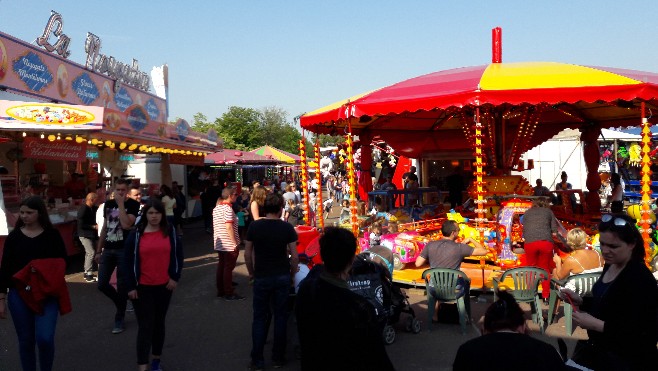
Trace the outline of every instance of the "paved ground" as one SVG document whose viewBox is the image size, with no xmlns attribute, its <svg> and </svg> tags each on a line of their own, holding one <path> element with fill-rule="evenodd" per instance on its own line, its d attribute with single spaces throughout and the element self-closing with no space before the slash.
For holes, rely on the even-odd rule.
<svg viewBox="0 0 658 371">
<path fill-rule="evenodd" d="M 251 344 L 251 294 L 247 281 L 247 271 L 241 254 L 235 273 L 239 293 L 246 296 L 247 300 L 239 302 L 227 302 L 215 297 L 214 280 L 216 257 L 212 252 L 210 235 L 205 232 L 200 220 L 185 225 L 183 242 L 186 250 L 186 264 L 181 281 L 173 297 L 167 320 L 167 335 L 163 357 L 163 367 L 168 371 L 217 370 L 245 370 L 248 363 Z M 60 318 L 57 329 L 55 370 L 76 371 L 98 370 L 102 371 L 135 370 L 135 345 L 137 325 L 134 315 L 128 313 L 125 333 L 117 335 L 110 334 L 114 312 L 110 301 L 96 289 L 96 285 L 83 282 L 82 273 L 71 273 L 67 278 L 72 298 L 73 312 Z M 419 334 L 405 333 L 402 320 L 397 327 L 397 340 L 386 349 L 397 370 L 421 371 L 426 370 L 450 370 L 457 349 L 462 342 L 479 335 L 476 325 L 469 326 L 466 335 L 461 335 L 459 324 L 445 323 L 434 324 L 432 333 L 427 331 L 426 314 L 426 299 L 421 289 L 406 289 L 411 304 L 423 324 L 423 331 Z M 16 339 L 11 319 L 0 321 L 0 371 L 20 370 Z M 478 298 L 472 297 L 473 319 L 480 319 L 493 296 L 483 295 Z M 495 360 L 514 353 L 512 349 L 491 349 L 491 354 L 482 355 Z M 564 336 L 563 319 L 549 327 L 547 333 L 556 336 Z M 289 346 L 289 363 L 283 370 L 299 370 L 299 363 L 295 359 Z M 72 272 L 80 272 L 83 260 L 76 256 L 69 265 Z M 556 339 L 533 331 L 534 335 L 556 346 Z M 338 218 L 335 209 L 326 224 L 330 225 Z M 271 343 L 267 343 L 266 358 L 271 354 Z M 571 350 L 575 342 L 571 339 L 566 339 Z M 582 338 L 583 332 L 578 330 L 575 335 Z"/>
</svg>

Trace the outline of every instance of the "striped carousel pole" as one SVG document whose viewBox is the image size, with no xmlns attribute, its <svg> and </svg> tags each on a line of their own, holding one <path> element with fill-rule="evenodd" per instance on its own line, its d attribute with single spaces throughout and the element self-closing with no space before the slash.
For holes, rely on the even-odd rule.
<svg viewBox="0 0 658 371">
<path fill-rule="evenodd" d="M 323 207 L 322 176 L 320 170 L 320 147 L 319 138 L 316 137 L 316 141 L 314 145 L 314 150 L 315 162 L 314 169 L 315 167 L 316 178 L 318 182 L 317 202 L 316 213 L 316 217 L 319 222 L 319 226 L 323 231 L 324 227 L 324 217 Z"/>
<path fill-rule="evenodd" d="M 304 224 L 308 226 L 310 223 L 310 204 L 308 194 L 308 172 L 306 160 L 305 139 L 304 135 L 302 133 L 302 137 L 299 141 L 299 151 L 301 160 L 300 162 L 301 166 L 302 200 L 304 207 L 303 213 L 304 217 Z"/>
<path fill-rule="evenodd" d="M 356 238 L 359 234 L 358 216 L 356 194 L 356 175 L 353 153 L 353 139 L 351 131 L 351 125 L 350 125 L 346 140 L 347 150 L 347 171 L 349 191 L 350 209 L 350 215 L 351 229 Z"/>
<path fill-rule="evenodd" d="M 651 232 L 651 219 L 650 215 L 652 211 L 650 206 L 651 202 L 651 168 L 650 170 L 651 161 L 649 154 L 651 150 L 650 146 L 652 135 L 650 128 L 650 124 L 646 116 L 646 111 L 645 102 L 641 102 L 642 127 L 641 138 L 642 145 L 641 173 L 641 208 L 640 231 L 644 241 L 645 255 L 645 261 L 648 266 L 650 264 L 652 252 L 650 244 L 651 240 L 650 234 Z"/>
</svg>

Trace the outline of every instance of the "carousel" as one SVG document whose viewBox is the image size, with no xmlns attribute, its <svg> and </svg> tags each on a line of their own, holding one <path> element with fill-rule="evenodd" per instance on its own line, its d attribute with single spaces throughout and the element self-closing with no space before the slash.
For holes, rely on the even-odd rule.
<svg viewBox="0 0 658 371">
<path fill-rule="evenodd" d="M 565 129 L 579 129 L 587 172 L 586 188 L 556 195 L 568 201 L 571 193 L 578 193 L 580 200 L 578 206 L 566 201 L 552 210 L 567 228 L 580 225 L 593 234 L 601 213 L 599 165 L 600 159 L 598 140 L 604 128 L 641 126 L 640 200 L 637 212 L 638 225 L 645 241 L 646 261 L 650 261 L 654 255 L 651 239 L 653 215 L 650 205 L 651 126 L 658 120 L 650 111 L 658 109 L 658 74 L 624 69 L 546 62 L 502 63 L 501 29 L 492 29 L 493 58 L 491 64 L 440 71 L 413 78 L 367 93 L 354 96 L 302 115 L 299 122 L 303 130 L 315 134 L 346 134 L 351 213 L 350 228 L 358 236 L 364 228 L 358 217 L 357 193 L 363 201 L 372 189 L 370 170 L 371 148 L 368 144 L 375 140 L 386 141 L 399 155 L 420 159 L 444 152 L 468 154 L 474 158 L 472 165 L 473 179 L 468 192 L 475 205 L 468 215 L 458 215 L 469 228 L 465 233 L 478 236 L 479 240 L 492 249 L 486 260 L 497 266 L 508 267 L 520 263 L 519 257 L 512 253 L 513 246 L 522 236 L 514 217 L 529 206 L 526 196 L 532 195 L 532 187 L 525 178 L 511 173 L 533 164 L 522 159 L 525 153 Z M 398 233 L 412 231 L 413 251 L 415 256 L 427 240 L 434 239 L 441 219 L 450 217 L 449 212 L 438 219 L 413 221 L 407 225 L 398 224 Z M 354 136 L 361 140 L 361 167 L 358 178 L 354 166 Z M 421 281 L 419 271 L 400 279 L 401 274 L 412 269 L 398 270 L 393 273 L 402 282 Z M 307 169 L 302 165 L 302 180 L 308 180 Z M 300 155 L 305 156 L 304 148 L 300 140 Z M 484 267 L 485 262 L 480 260 L 478 269 Z M 311 208 L 305 197 L 306 209 Z"/>
</svg>

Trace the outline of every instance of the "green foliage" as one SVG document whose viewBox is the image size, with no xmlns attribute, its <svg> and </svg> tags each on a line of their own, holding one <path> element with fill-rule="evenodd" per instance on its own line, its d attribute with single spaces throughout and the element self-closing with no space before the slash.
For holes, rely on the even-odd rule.
<svg viewBox="0 0 658 371">
<path fill-rule="evenodd" d="M 213 122 L 209 122 L 206 116 L 199 112 L 193 116 L 192 130 L 203 133 L 207 132 L 211 128 L 215 129 L 220 137 L 224 140 L 224 147 L 229 149 L 252 150 L 260 147 L 266 144 L 294 154 L 298 153 L 298 142 L 301 137 L 300 132 L 290 123 L 286 121 L 287 111 L 277 107 L 267 107 L 260 111 L 249 108 L 231 106 L 221 117 L 217 118 Z"/>
</svg>

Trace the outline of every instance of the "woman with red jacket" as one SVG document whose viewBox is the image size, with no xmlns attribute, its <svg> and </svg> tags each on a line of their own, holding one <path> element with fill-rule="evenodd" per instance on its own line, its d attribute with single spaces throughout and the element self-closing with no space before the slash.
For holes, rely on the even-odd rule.
<svg viewBox="0 0 658 371">
<path fill-rule="evenodd" d="M 5 319 L 9 307 L 18 338 L 21 363 L 23 370 L 36 370 L 36 355 L 35 344 L 39 349 L 39 363 L 41 371 L 52 370 L 54 359 L 54 342 L 57 319 L 60 306 L 56 297 L 50 295 L 40 303 L 42 312 L 38 313 L 33 312 L 21 296 L 18 288 L 11 278 L 34 260 L 52 258 L 65 259 L 67 255 L 65 246 L 61 235 L 53 226 L 49 218 L 45 203 L 40 197 L 33 196 L 21 201 L 19 218 L 12 232 L 8 235 L 4 245 L 4 251 L 0 268 L 0 318 Z M 64 272 L 61 272 L 61 280 L 64 280 Z"/>
<path fill-rule="evenodd" d="M 126 249 L 125 270 L 127 278 L 126 283 L 129 298 L 133 301 L 134 308 L 138 323 L 137 346 L 137 356 L 138 370 L 148 370 L 149 351 L 152 355 L 151 370 L 160 371 L 160 361 L 165 335 L 165 319 L 173 291 L 176 287 L 181 274 L 183 263 L 183 254 L 182 247 L 173 226 L 167 222 L 164 205 L 158 199 L 151 199 L 143 208 L 143 216 L 137 226 L 130 234 L 126 242 Z"/>
</svg>

